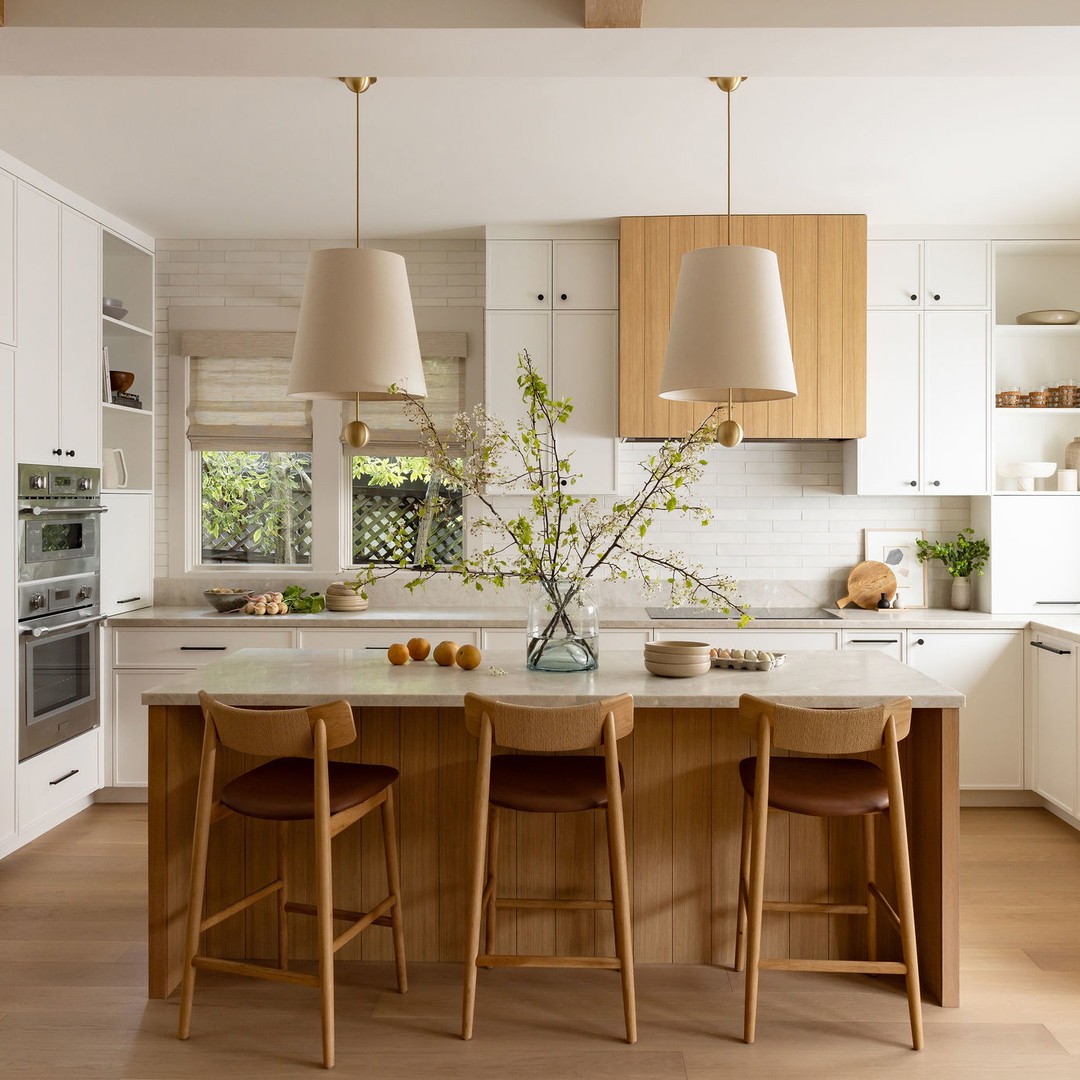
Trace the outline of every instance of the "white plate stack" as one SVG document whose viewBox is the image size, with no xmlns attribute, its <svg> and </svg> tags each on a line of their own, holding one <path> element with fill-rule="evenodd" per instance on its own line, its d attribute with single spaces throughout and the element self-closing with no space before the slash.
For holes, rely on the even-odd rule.
<svg viewBox="0 0 1080 1080">
<path fill-rule="evenodd" d="M 327 610 L 343 612 L 361 611 L 368 608 L 368 600 L 363 597 L 350 586 L 342 582 L 336 582 L 327 586 L 325 591 L 326 605 Z"/>
<path fill-rule="evenodd" d="M 646 669 L 653 674 L 666 677 L 690 677 L 703 674 L 711 669 L 710 644 L 694 641 L 660 641 L 645 643 L 644 648 L 644 660 Z"/>
</svg>

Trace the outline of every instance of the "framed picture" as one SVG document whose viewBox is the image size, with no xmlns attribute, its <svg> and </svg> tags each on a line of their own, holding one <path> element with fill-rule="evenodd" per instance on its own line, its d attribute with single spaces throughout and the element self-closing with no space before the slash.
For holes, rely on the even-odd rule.
<svg viewBox="0 0 1080 1080">
<path fill-rule="evenodd" d="M 878 561 L 886 564 L 893 570 L 897 581 L 897 595 L 903 608 L 927 608 L 927 577 L 926 564 L 918 562 L 916 541 L 924 538 L 924 530 L 905 530 L 865 529 L 864 534 L 864 559 Z"/>
</svg>

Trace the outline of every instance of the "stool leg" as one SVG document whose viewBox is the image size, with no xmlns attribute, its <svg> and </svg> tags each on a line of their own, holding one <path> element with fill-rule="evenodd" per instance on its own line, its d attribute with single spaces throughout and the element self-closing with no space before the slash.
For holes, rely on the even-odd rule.
<svg viewBox="0 0 1080 1080">
<path fill-rule="evenodd" d="M 890 821 L 897 894 L 897 901 L 903 957 L 906 968 L 906 983 L 913 1048 L 920 1051 L 924 1044 L 920 986 L 910 867 L 908 853 L 906 824 L 903 800 L 893 797 L 888 815 Z"/>
<path fill-rule="evenodd" d="M 485 952 L 491 955 L 495 950 L 497 910 L 496 898 L 497 888 L 497 873 L 500 815 L 498 806 L 490 805 L 489 809 L 487 851 L 487 882 L 485 888 L 490 890 L 488 903 L 486 909 L 485 936 Z"/>
<path fill-rule="evenodd" d="M 289 965 L 288 952 L 288 926 L 286 904 L 288 899 L 287 878 L 287 821 L 279 821 L 277 828 L 277 875 L 283 884 L 277 895 L 278 965 L 280 970 L 287 970 Z"/>
<path fill-rule="evenodd" d="M 620 962 L 626 1035 L 627 1043 L 637 1042 L 635 985 L 631 917 L 623 811 L 620 792 L 616 789 L 613 797 L 608 798 L 607 825 L 616 952 Z"/>
<path fill-rule="evenodd" d="M 316 864 L 317 947 L 318 954 L 324 1067 L 332 1068 L 335 1062 L 335 1041 L 334 1018 L 335 1001 L 334 988 L 333 903 L 331 844 L 328 794 L 316 789 L 317 809 L 315 820 Z M 324 795 L 327 801 L 324 812 L 317 802 Z"/>
<path fill-rule="evenodd" d="M 482 722 L 471 828 L 471 840 L 469 862 L 469 886 L 465 943 L 462 1028 L 462 1039 L 471 1039 L 475 1004 L 477 972 L 482 915 L 489 795 L 491 744 L 492 740 L 490 723 L 486 715 Z"/>
<path fill-rule="evenodd" d="M 737 932 L 734 971 L 743 971 L 745 967 L 747 920 L 746 895 L 749 887 L 751 838 L 751 802 L 748 794 L 744 793 L 743 806 L 739 885 L 737 905 Z"/>
<path fill-rule="evenodd" d="M 876 884 L 875 815 L 867 814 L 862 817 L 863 831 L 865 875 L 867 886 L 866 894 L 867 914 L 867 958 L 871 961 L 877 960 L 877 902 L 869 887 L 871 883 Z"/>
<path fill-rule="evenodd" d="M 755 1039 L 763 908 L 768 804 L 766 799 L 760 797 L 753 800 L 752 830 L 749 887 L 749 902 L 744 1010 L 744 1042 L 753 1043 Z"/>
<path fill-rule="evenodd" d="M 212 812 L 214 778 L 216 759 L 216 736 L 210 732 L 208 722 L 203 744 L 191 861 L 178 1034 L 179 1039 L 188 1039 L 190 1031 L 196 972 L 193 959 L 197 956 L 203 918 L 208 847 Z"/>
<path fill-rule="evenodd" d="M 393 795 L 391 787 L 386 789 L 386 798 L 381 807 L 381 812 L 387 880 L 389 892 L 394 901 L 391 911 L 391 924 L 396 971 L 399 993 L 408 992 L 403 920 L 399 874 L 399 864 Z"/>
</svg>

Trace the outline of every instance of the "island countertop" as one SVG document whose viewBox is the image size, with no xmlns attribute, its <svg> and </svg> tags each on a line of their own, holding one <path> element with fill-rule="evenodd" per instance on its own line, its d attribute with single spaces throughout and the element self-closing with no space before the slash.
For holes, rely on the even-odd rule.
<svg viewBox="0 0 1080 1080">
<path fill-rule="evenodd" d="M 394 667 L 379 650 L 246 649 L 143 692 L 144 705 L 197 705 L 200 688 L 226 702 L 255 706 L 291 707 L 344 698 L 354 707 L 459 707 L 468 691 L 511 702 L 527 704 L 572 703 L 631 692 L 638 708 L 736 708 L 741 694 L 751 693 L 800 707 L 857 707 L 908 696 L 917 708 L 961 708 L 965 695 L 877 651 L 827 652 L 789 652 L 781 665 L 768 672 L 718 668 L 692 678 L 666 678 L 649 674 L 636 653 L 615 653 L 602 657 L 600 667 L 593 672 L 557 673 L 526 671 L 519 651 L 486 653 L 479 667 L 471 671 L 437 665 L 432 659 Z"/>
</svg>

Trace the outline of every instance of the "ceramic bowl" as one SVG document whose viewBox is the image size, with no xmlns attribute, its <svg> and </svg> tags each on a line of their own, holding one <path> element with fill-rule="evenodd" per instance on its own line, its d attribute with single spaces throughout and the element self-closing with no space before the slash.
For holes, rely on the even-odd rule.
<svg viewBox="0 0 1080 1080">
<path fill-rule="evenodd" d="M 134 383 L 135 379 L 134 373 L 125 371 L 115 370 L 111 370 L 109 374 L 110 382 L 110 386 L 113 392 L 122 393 L 126 393 Z"/>
<path fill-rule="evenodd" d="M 997 464 L 997 471 L 1002 478 L 1016 480 L 1018 490 L 1025 491 L 1034 491 L 1034 478 L 1045 478 L 1053 475 L 1058 466 L 1056 462 L 1045 462 L 1025 461 L 1023 462 L 1002 462 Z"/>
<path fill-rule="evenodd" d="M 659 641 L 655 642 L 645 642 L 644 647 L 646 655 L 651 655 L 659 659 L 663 657 L 670 657 L 677 654 L 692 656 L 708 656 L 711 648 L 709 643 L 697 641 Z"/>
<path fill-rule="evenodd" d="M 122 319 L 128 314 L 128 310 L 123 305 L 123 300 L 112 298 L 102 298 L 102 308 L 103 314 L 110 317 L 118 320 Z"/>
<path fill-rule="evenodd" d="M 207 601 L 218 611 L 223 613 L 233 611 L 242 607 L 247 603 L 248 597 L 247 590 L 239 590 L 224 592 L 206 590 L 203 594 Z"/>
<path fill-rule="evenodd" d="M 703 660 L 685 661 L 661 662 L 647 657 L 644 662 L 646 669 L 654 675 L 666 677 L 692 677 L 708 672 L 712 665 L 711 660 L 707 655 Z"/>
<path fill-rule="evenodd" d="M 1068 309 L 1048 309 L 1027 312 L 1017 315 L 1016 320 L 1017 325 L 1074 325 L 1080 322 L 1080 311 Z"/>
</svg>

